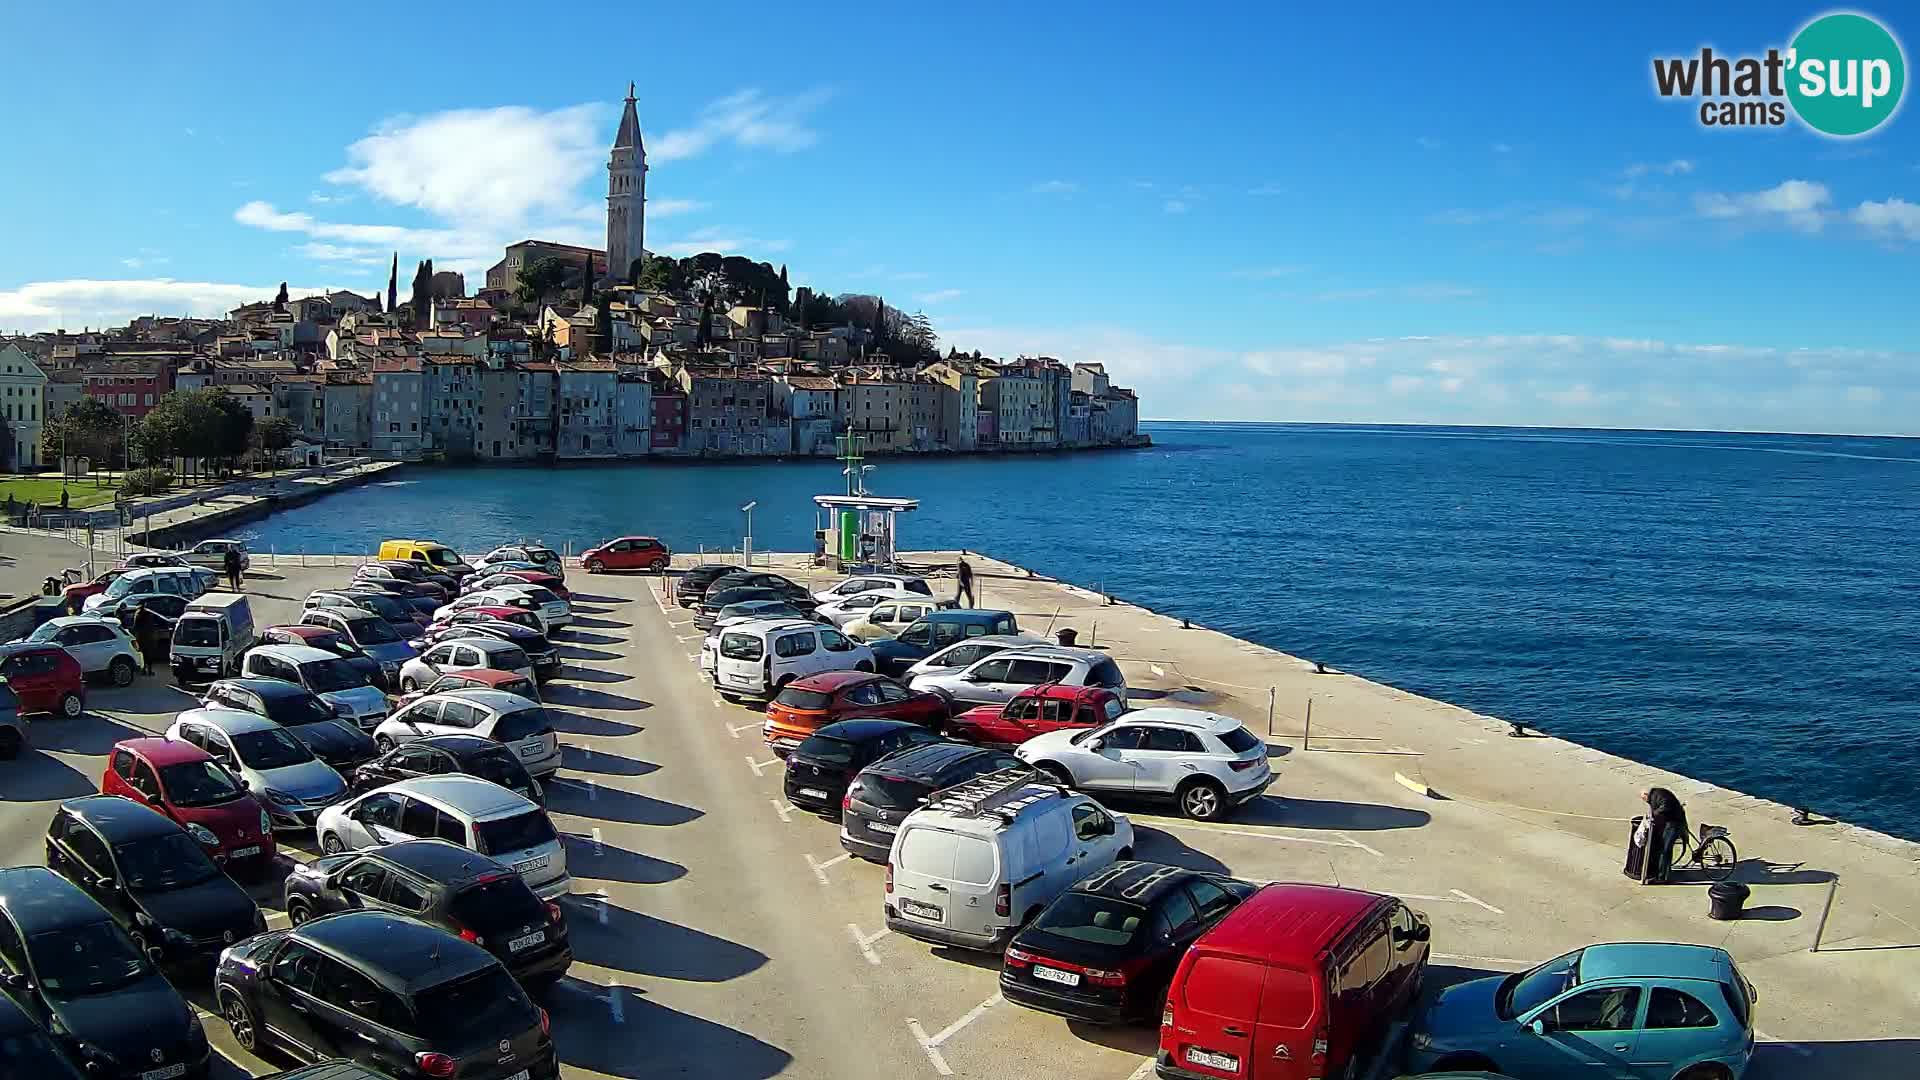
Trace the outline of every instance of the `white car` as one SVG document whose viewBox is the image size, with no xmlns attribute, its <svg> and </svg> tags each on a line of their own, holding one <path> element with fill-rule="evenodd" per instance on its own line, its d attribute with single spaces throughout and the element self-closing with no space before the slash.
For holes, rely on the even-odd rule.
<svg viewBox="0 0 1920 1080">
<path fill-rule="evenodd" d="M 829 621 L 837 626 L 843 626 L 863 618 L 876 606 L 887 600 L 915 600 L 926 602 L 931 598 L 924 595 L 903 590 L 889 589 L 873 589 L 822 603 L 815 609 L 814 614 Z"/>
<path fill-rule="evenodd" d="M 851 577 L 835 585 L 814 593 L 814 598 L 823 605 L 869 591 L 907 592 L 930 597 L 933 591 L 924 578 L 912 575 L 886 574 L 868 574 Z"/>
<path fill-rule="evenodd" d="M 137 646 L 118 621 L 89 615 L 57 617 L 39 625 L 24 641 L 58 644 L 77 661 L 84 675 L 94 676 L 105 674 L 116 687 L 128 686 L 142 665 Z"/>
<path fill-rule="evenodd" d="M 433 614 L 434 623 L 443 623 L 451 616 L 468 608 L 484 606 L 511 607 L 526 611 L 540 623 L 541 632 L 545 633 L 554 628 L 548 620 L 544 604 L 523 590 L 505 587 L 480 591 L 462 596 L 439 608 Z"/>
<path fill-rule="evenodd" d="M 182 712 L 166 732 L 166 738 L 199 746 L 241 781 L 265 808 L 276 831 L 311 829 L 320 812 L 346 795 L 347 782 L 280 724 L 257 714 L 224 708 L 200 708 Z"/>
<path fill-rule="evenodd" d="M 515 870 L 542 900 L 552 900 L 571 891 L 565 852 L 546 812 L 527 798 L 487 780 L 462 774 L 417 777 L 391 784 L 326 809 L 315 827 L 322 851 L 331 854 L 418 839 L 439 838 L 490 856 Z"/>
<path fill-rule="evenodd" d="M 250 558 L 244 541 L 227 538 L 205 539 L 181 554 L 184 561 L 190 564 L 205 567 L 224 572 L 226 566 L 225 559 L 228 551 L 238 552 L 242 571 L 250 568 Z"/>
<path fill-rule="evenodd" d="M 564 578 L 564 563 L 559 553 L 550 548 L 536 544 L 515 544 L 498 547 L 488 552 L 475 562 L 475 574 L 486 574 L 488 566 L 502 563 L 523 562 L 540 565 L 548 572 Z"/>
<path fill-rule="evenodd" d="M 877 641 L 891 638 L 924 616 L 942 606 L 942 602 L 922 597 L 910 600 L 889 599 L 875 605 L 862 617 L 842 626 L 842 630 L 850 637 L 865 642 Z"/>
<path fill-rule="evenodd" d="M 527 771 L 537 779 L 549 779 L 559 770 L 561 759 L 557 735 L 544 708 L 536 701 L 503 691 L 474 688 L 449 691 L 414 701 L 383 721 L 374 731 L 374 742 L 383 754 L 406 742 L 441 734 L 471 734 L 494 740 L 512 748 Z"/>
<path fill-rule="evenodd" d="M 840 670 L 875 671 L 873 650 L 846 637 L 835 629 L 811 621 L 786 619 L 745 622 L 719 631 L 713 674 L 714 687 L 723 698 L 771 698 L 793 679 L 822 672 Z"/>
<path fill-rule="evenodd" d="M 1017 647 L 1028 647 L 1047 644 L 1046 640 L 1030 634 L 1021 633 L 1008 635 L 987 635 L 967 638 L 944 647 L 907 668 L 900 681 L 907 682 L 916 676 L 945 673 L 961 670 L 998 652 Z"/>
<path fill-rule="evenodd" d="M 1230 808 L 1260 795 L 1274 780 L 1265 743 L 1232 717 L 1197 710 L 1151 707 L 1126 714 L 1117 720 L 1097 728 L 1047 732 L 1025 741 L 1015 751 L 1016 756 L 1058 780 L 1091 793 L 1174 802 L 1184 815 L 1201 821 L 1220 817 Z"/>
<path fill-rule="evenodd" d="M 410 693 L 430 685 L 439 675 L 462 670 L 491 669 L 522 675 L 531 680 L 535 678 L 534 669 L 526 653 L 511 641 L 489 638 L 460 638 L 431 644 L 418 656 L 407 661 L 399 668 L 398 685 L 401 692 Z"/>
<path fill-rule="evenodd" d="M 177 595 L 192 599 L 207 591 L 217 577 L 210 569 L 195 567 L 170 565 L 129 570 L 111 582 L 103 592 L 87 597 L 83 602 L 83 613 L 94 614 L 104 617 L 115 616 L 123 607 L 132 607 L 155 595 Z"/>
</svg>

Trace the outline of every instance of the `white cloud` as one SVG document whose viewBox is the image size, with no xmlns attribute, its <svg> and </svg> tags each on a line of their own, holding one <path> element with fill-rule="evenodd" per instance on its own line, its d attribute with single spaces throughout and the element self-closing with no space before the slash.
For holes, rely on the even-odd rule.
<svg viewBox="0 0 1920 1080">
<path fill-rule="evenodd" d="M 770 98 L 758 89 L 747 88 L 713 102 L 703 108 L 692 127 L 670 130 L 648 141 L 647 151 L 650 162 L 667 162 L 695 157 L 720 144 L 729 143 L 742 149 L 791 153 L 813 146 L 819 139 L 818 133 L 807 125 L 807 116 L 832 97 L 831 91 L 818 87 L 787 99 Z"/>
<path fill-rule="evenodd" d="M 696 230 L 676 240 L 665 240 L 649 243 L 648 247 L 650 251 L 679 258 L 710 251 L 725 254 L 736 254 L 751 258 L 760 258 L 766 254 L 784 251 L 790 246 L 785 240 L 770 240 L 756 237 L 737 226 L 713 226 Z"/>
<path fill-rule="evenodd" d="M 1920 205 L 1895 197 L 1880 202 L 1864 201 L 1848 213 L 1848 217 L 1852 222 L 1884 237 L 1920 241 Z"/>
<path fill-rule="evenodd" d="M 220 316 L 240 304 L 272 298 L 279 283 L 250 285 L 155 278 L 151 279 L 79 279 L 28 283 L 12 290 L 0 290 L 0 325 L 13 332 L 123 325 L 132 318 L 144 314 Z M 330 286 L 304 286 L 291 289 L 295 297 L 352 285 L 337 282 Z"/>
<path fill-rule="evenodd" d="M 1824 183 L 1793 179 L 1761 191 L 1742 193 L 1704 193 L 1696 195 L 1694 203 L 1698 213 L 1705 217 L 1722 220 L 1749 220 L 1761 222 L 1780 222 L 1803 232 L 1819 232 L 1825 224 L 1825 209 L 1831 201 L 1831 193 Z"/>
<path fill-rule="evenodd" d="M 1687 159 L 1674 159 L 1664 162 L 1637 162 L 1629 165 L 1623 171 L 1623 175 L 1630 180 L 1650 175 L 1676 176 L 1690 174 L 1695 170 L 1695 163 Z"/>
<path fill-rule="evenodd" d="M 956 288 L 947 288 L 916 295 L 915 299 L 921 304 L 938 304 L 953 300 L 965 294 L 964 290 Z"/>
<path fill-rule="evenodd" d="M 386 266 L 391 255 L 389 251 L 376 248 L 348 245 L 338 245 L 321 242 L 313 242 L 295 246 L 292 250 L 298 256 L 322 263 L 373 266 Z"/>
<path fill-rule="evenodd" d="M 1029 192 L 1036 194 L 1067 194 L 1077 192 L 1080 188 L 1079 183 L 1058 179 L 1051 179 L 1036 183 L 1030 187 Z"/>
<path fill-rule="evenodd" d="M 1163 203 L 1163 211 L 1168 214 L 1185 214 L 1190 208 L 1189 203 L 1179 199 L 1170 199 Z"/>
<path fill-rule="evenodd" d="M 1255 187 L 1248 190 L 1247 195 L 1258 197 L 1269 197 L 1283 195 L 1287 191 L 1282 185 L 1267 183 Z"/>
<path fill-rule="evenodd" d="M 703 211 L 709 209 L 711 204 L 703 201 L 688 199 L 659 199 L 647 201 L 645 211 L 648 219 L 664 218 Z M 604 207 L 591 207 L 592 213 L 586 216 L 598 219 L 604 215 Z"/>
</svg>

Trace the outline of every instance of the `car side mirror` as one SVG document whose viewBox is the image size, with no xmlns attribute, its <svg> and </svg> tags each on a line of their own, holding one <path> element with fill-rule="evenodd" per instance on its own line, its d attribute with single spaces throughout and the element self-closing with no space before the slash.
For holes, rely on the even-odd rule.
<svg viewBox="0 0 1920 1080">
<path fill-rule="evenodd" d="M 1547 1020 L 1536 1018 L 1529 1025 L 1531 1031 L 1537 1036 L 1544 1036 L 1551 1030 Z"/>
<path fill-rule="evenodd" d="M 1086 748 L 1090 751 L 1097 752 L 1104 748 L 1104 740 L 1097 738 L 1088 740 Z"/>
<path fill-rule="evenodd" d="M 1430 940 L 1431 936 L 1431 930 L 1429 925 L 1423 923 L 1416 926 L 1413 932 L 1413 940 L 1420 942 L 1426 942 Z"/>
<path fill-rule="evenodd" d="M 237 778 L 236 782 L 239 789 L 245 791 L 250 790 L 250 784 L 245 778 Z"/>
</svg>

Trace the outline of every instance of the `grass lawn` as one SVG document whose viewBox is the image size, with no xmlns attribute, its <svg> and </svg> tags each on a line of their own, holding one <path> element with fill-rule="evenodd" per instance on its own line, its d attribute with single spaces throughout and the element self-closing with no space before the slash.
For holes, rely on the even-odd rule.
<svg viewBox="0 0 1920 1080">
<path fill-rule="evenodd" d="M 10 494 L 18 504 L 32 500 L 44 507 L 58 509 L 62 484 L 58 476 L 50 477 L 0 476 L 0 505 Z M 111 503 L 117 486 L 112 481 L 106 486 L 96 488 L 92 480 L 84 477 L 71 478 L 67 483 L 70 507 L 76 509 Z"/>
</svg>

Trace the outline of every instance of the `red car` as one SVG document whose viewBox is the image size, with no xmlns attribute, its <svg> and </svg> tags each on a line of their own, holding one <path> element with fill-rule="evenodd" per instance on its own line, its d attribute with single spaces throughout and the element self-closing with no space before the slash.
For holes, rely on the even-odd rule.
<svg viewBox="0 0 1920 1080">
<path fill-rule="evenodd" d="M 210 856 L 231 874 L 263 876 L 273 863 L 277 851 L 270 822 L 263 807 L 234 777 L 197 746 L 182 741 L 145 737 L 121 741 L 112 748 L 101 782 L 101 793 L 127 797 L 172 818 L 207 849 Z"/>
<path fill-rule="evenodd" d="M 18 711 L 22 713 L 49 713 L 71 719 L 79 717 L 85 709 L 85 688 L 82 667 L 65 649 L 55 644 L 22 642 L 11 645 L 0 645 L 0 677 L 5 679 L 19 702 Z"/>
<path fill-rule="evenodd" d="M 887 676 L 861 671 L 833 671 L 800 678 L 786 684 L 767 705 L 764 736 L 776 755 L 783 756 L 824 725 L 849 718 L 875 718 L 907 721 L 932 729 L 947 719 L 946 701 L 935 693 L 910 690 Z"/>
<path fill-rule="evenodd" d="M 609 541 L 581 553 L 582 565 L 591 573 L 615 570 L 648 570 L 656 573 L 665 571 L 671 559 L 671 553 L 665 544 L 656 538 L 644 536 L 629 536 Z"/>
<path fill-rule="evenodd" d="M 1126 706 L 1112 691 L 1098 687 L 1043 684 L 1024 688 L 1004 706 L 988 705 L 976 707 L 955 717 L 945 725 L 944 732 L 954 738 L 983 745 L 1016 746 L 1037 735 L 1064 729 L 1085 729 L 1109 722 L 1126 711 Z"/>
<path fill-rule="evenodd" d="M 454 613 L 445 619 L 433 622 L 423 631 L 423 636 L 429 639 L 450 626 L 479 622 L 509 622 L 540 633 L 545 633 L 539 617 L 530 611 L 518 608 L 486 605 L 470 607 Z"/>
<path fill-rule="evenodd" d="M 101 593 L 115 580 L 134 568 L 124 565 L 111 568 L 102 572 L 91 581 L 66 586 L 62 594 L 67 610 L 78 613 L 88 597 Z"/>
</svg>

